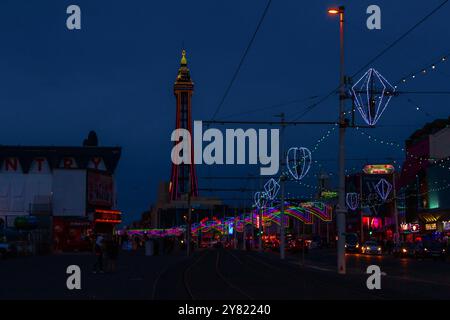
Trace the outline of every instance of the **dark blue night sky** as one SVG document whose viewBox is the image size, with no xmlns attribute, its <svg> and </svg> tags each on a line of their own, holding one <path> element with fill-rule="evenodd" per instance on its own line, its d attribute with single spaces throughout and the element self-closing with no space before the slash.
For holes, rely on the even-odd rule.
<svg viewBox="0 0 450 320">
<path fill-rule="evenodd" d="M 175 120 L 175 99 L 173 95 L 173 85 L 178 68 L 183 42 L 187 51 L 189 67 L 196 86 L 193 103 L 193 118 L 197 120 L 210 119 L 218 105 L 266 4 L 264 0 L 228 1 L 203 0 L 189 1 L 47 0 L 43 1 L 1 0 L 0 5 L 0 104 L 2 112 L 1 143 L 8 145 L 80 145 L 90 129 L 97 131 L 101 145 L 123 146 L 123 154 L 117 174 L 120 207 L 128 216 L 128 221 L 137 218 L 155 200 L 158 181 L 170 179 L 170 136 Z M 283 111 L 291 121 L 316 99 L 310 97 L 325 95 L 338 85 L 339 55 L 338 20 L 325 14 L 327 8 L 338 3 L 331 1 L 287 1 L 273 1 L 238 77 L 217 117 L 232 120 L 274 120 L 274 115 Z M 346 68 L 351 75 L 439 4 L 442 0 L 418 1 L 355 1 L 343 2 L 346 7 Z M 393 83 L 450 52 L 450 27 L 448 23 L 450 4 L 446 5 L 372 65 Z M 433 119 L 449 116 L 448 107 L 450 95 L 401 95 L 393 99 L 378 128 L 369 131 L 381 139 L 403 143 L 411 133 Z M 365 159 L 369 162 L 401 161 L 404 156 L 399 148 L 370 142 L 356 130 L 349 130 L 347 143 L 348 159 Z M 438 65 L 434 72 L 421 75 L 402 88 L 406 90 L 434 91 L 450 89 L 450 62 Z M 300 126 L 287 128 L 287 145 L 312 147 L 332 126 Z M 327 172 L 336 172 L 337 135 L 333 134 L 320 145 L 314 156 Z M 336 120 L 338 105 L 337 95 L 333 95 L 306 115 L 302 120 Z M 198 176 L 258 174 L 259 166 L 206 167 L 200 166 Z M 82 11 L 82 31 L 70 31 L 65 28 L 66 9 L 69 4 L 78 4 Z M 366 7 L 372 4 L 380 5 L 382 12 L 382 30 L 369 31 L 366 27 Z M 215 186 L 257 186 L 258 182 L 222 181 Z M 302 101 L 245 115 L 241 113 L 298 99 Z M 288 192 L 309 195 L 312 189 L 293 186 Z M 316 165 L 304 183 L 314 183 L 320 168 Z M 348 169 L 361 168 L 365 160 L 348 160 Z M 210 183 L 200 178 L 200 187 L 209 187 Z M 236 193 L 225 197 L 247 195 Z"/>
</svg>

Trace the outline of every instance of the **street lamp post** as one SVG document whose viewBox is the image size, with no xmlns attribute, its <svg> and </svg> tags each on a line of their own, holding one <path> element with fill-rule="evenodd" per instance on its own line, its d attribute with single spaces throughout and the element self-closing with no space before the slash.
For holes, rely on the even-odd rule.
<svg viewBox="0 0 450 320">
<path fill-rule="evenodd" d="M 286 114 L 282 113 L 278 116 L 281 118 L 281 135 L 280 139 L 281 143 L 280 150 L 280 164 L 281 164 L 280 168 L 282 173 L 280 177 L 281 193 L 281 197 L 280 220 L 280 257 L 283 261 L 285 258 L 285 227 L 284 223 L 285 209 L 285 184 L 287 177 L 284 172 L 284 161 L 285 157 L 284 150 L 284 143 L 285 121 L 285 115 Z"/>
<path fill-rule="evenodd" d="M 186 239 L 187 243 L 186 244 L 187 256 L 190 256 L 191 252 L 191 238 L 192 222 L 192 218 L 191 197 L 191 193 L 189 190 L 188 197 L 188 203 L 187 228 L 187 235 Z"/>
<path fill-rule="evenodd" d="M 339 151 L 338 149 L 339 157 L 339 183 L 338 196 L 337 217 L 337 265 L 339 274 L 346 274 L 345 251 L 345 228 L 346 224 L 345 219 L 346 210 L 345 205 L 345 135 L 346 123 L 344 115 L 345 84 L 344 73 L 344 7 L 340 6 L 339 8 L 333 8 L 328 10 L 328 14 L 339 15 L 340 37 L 340 78 L 339 101 Z"/>
</svg>

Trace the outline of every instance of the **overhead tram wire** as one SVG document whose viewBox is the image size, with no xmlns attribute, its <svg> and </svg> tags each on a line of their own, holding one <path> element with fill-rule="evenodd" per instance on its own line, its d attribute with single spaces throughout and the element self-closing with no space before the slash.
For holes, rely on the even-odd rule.
<svg viewBox="0 0 450 320">
<path fill-rule="evenodd" d="M 275 109 L 287 106 L 297 103 L 315 99 L 319 97 L 318 95 L 314 95 L 316 96 L 311 96 L 301 99 L 295 99 L 284 102 L 278 103 L 264 107 L 256 108 L 249 110 L 223 116 L 219 119 L 226 119 L 234 117 L 248 114 L 261 111 Z"/>
<path fill-rule="evenodd" d="M 403 39 L 434 14 L 446 4 L 450 0 L 445 0 L 425 16 L 416 23 L 404 33 L 379 53 L 371 59 L 363 66 L 349 78 L 353 78 L 365 69 L 391 49 Z M 335 89 L 334 89 L 317 102 L 305 108 L 298 117 L 295 118 L 294 121 L 298 120 L 304 116 L 336 92 L 339 88 L 339 86 Z"/>
<path fill-rule="evenodd" d="M 429 13 L 416 23 L 409 29 L 399 37 L 395 40 L 389 46 L 384 49 L 378 54 L 375 56 L 367 63 L 351 76 L 352 78 L 364 70 L 388 51 L 408 35 L 424 22 L 433 15 L 446 4 L 449 0 L 445 0 L 435 8 Z"/>
<path fill-rule="evenodd" d="M 225 101 L 233 85 L 233 84 L 237 77 L 241 68 L 250 49 L 262 24 L 265 18 L 269 8 L 272 2 L 272 0 L 268 0 L 267 4 L 260 19 L 254 32 L 243 54 L 230 82 L 228 85 L 226 90 L 221 100 L 212 117 L 212 120 L 214 120 L 216 116 L 219 112 Z"/>
</svg>

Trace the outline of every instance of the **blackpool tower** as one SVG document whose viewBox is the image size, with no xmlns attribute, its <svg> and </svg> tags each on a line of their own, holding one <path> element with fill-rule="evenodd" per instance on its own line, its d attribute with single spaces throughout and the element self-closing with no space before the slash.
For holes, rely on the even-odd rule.
<svg viewBox="0 0 450 320">
<path fill-rule="evenodd" d="M 192 125 L 192 104 L 191 104 L 194 85 L 191 79 L 189 70 L 187 66 L 186 52 L 183 49 L 180 65 L 174 87 L 174 94 L 176 98 L 176 119 L 175 128 L 178 129 L 182 128 L 188 130 L 193 138 Z M 194 149 L 191 140 L 191 159 L 190 164 L 184 164 L 184 163 L 177 165 L 172 163 L 171 179 L 169 186 L 170 200 L 178 200 L 181 196 L 189 194 L 194 197 L 198 196 L 198 186 L 194 162 Z"/>
</svg>

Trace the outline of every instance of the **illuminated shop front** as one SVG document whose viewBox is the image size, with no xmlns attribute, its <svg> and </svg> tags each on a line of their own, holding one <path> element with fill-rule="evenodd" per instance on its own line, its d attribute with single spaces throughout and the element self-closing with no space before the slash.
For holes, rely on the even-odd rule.
<svg viewBox="0 0 450 320">
<path fill-rule="evenodd" d="M 0 218 L 5 228 L 16 228 L 21 225 L 14 222 L 27 217 L 34 217 L 36 232 L 47 237 L 40 240 L 46 242 L 48 247 L 58 251 L 69 250 L 86 250 L 88 241 L 94 232 L 112 232 L 115 225 L 121 221 L 120 212 L 116 210 L 116 188 L 114 178 L 114 173 L 121 154 L 121 147 L 97 147 L 95 132 L 91 134 L 82 147 L 30 146 L 0 146 Z M 97 214 L 107 214 L 98 210 L 109 210 L 108 215 L 103 219 L 99 219 Z"/>
</svg>

